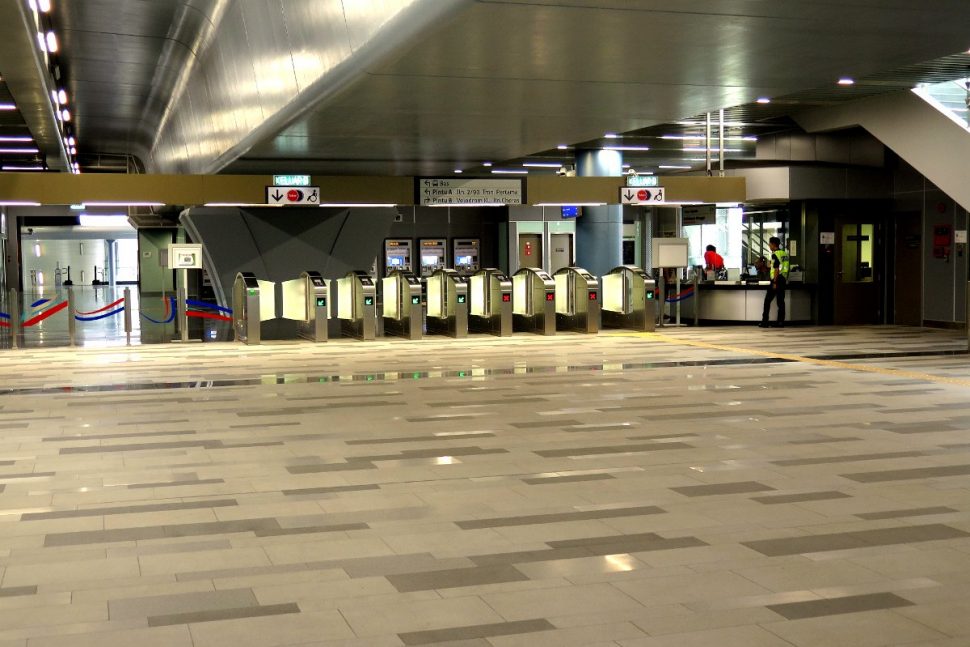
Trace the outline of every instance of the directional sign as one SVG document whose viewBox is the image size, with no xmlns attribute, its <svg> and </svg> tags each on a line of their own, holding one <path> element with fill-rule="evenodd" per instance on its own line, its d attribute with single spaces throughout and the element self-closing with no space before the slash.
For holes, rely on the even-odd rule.
<svg viewBox="0 0 970 647">
<path fill-rule="evenodd" d="M 665 191 L 663 187 L 656 187 L 652 188 L 620 188 L 620 195 L 621 204 L 650 204 L 665 203 Z"/>
<path fill-rule="evenodd" d="M 320 201 L 320 188 L 311 186 L 303 187 L 269 186 L 266 189 L 266 203 L 272 205 L 319 205 Z"/>
<path fill-rule="evenodd" d="M 417 181 L 418 196 L 420 205 L 428 206 L 441 205 L 467 206 L 482 205 L 518 205 L 523 203 L 523 188 L 521 179 L 465 179 L 443 178 L 422 178 Z"/>
<path fill-rule="evenodd" d="M 311 183 L 311 177 L 308 175 L 274 175 L 273 178 L 274 185 L 279 186 L 284 186 L 293 187 L 297 186 L 302 187 L 308 187 Z"/>
<path fill-rule="evenodd" d="M 659 184 L 659 177 L 651 175 L 628 175 L 626 178 L 626 183 L 627 187 L 657 187 Z"/>
</svg>

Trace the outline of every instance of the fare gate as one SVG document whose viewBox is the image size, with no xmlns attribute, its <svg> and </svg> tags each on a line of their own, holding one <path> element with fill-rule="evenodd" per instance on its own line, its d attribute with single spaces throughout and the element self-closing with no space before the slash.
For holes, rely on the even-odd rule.
<svg viewBox="0 0 970 647">
<path fill-rule="evenodd" d="M 337 280 L 338 317 L 341 324 L 341 334 L 366 341 L 372 341 L 376 338 L 377 326 L 376 286 L 372 278 L 365 272 L 357 270 L 350 272 L 344 277 Z"/>
<path fill-rule="evenodd" d="M 424 321 L 422 303 L 422 290 L 421 283 L 412 273 L 394 269 L 389 275 L 381 280 L 382 294 L 382 320 L 385 334 L 404 337 L 413 340 L 422 338 Z"/>
<path fill-rule="evenodd" d="M 239 272 L 234 283 L 232 317 L 234 334 L 237 340 L 250 345 L 261 344 L 261 322 L 276 318 L 275 291 L 275 286 L 273 282 L 257 280 L 254 274 L 250 272 Z"/>
<path fill-rule="evenodd" d="M 513 277 L 513 327 L 514 331 L 529 332 L 545 335 L 554 335 L 556 331 L 556 285 L 551 276 L 543 270 L 535 268 L 521 268 Z"/>
<path fill-rule="evenodd" d="M 618 328 L 650 332 L 655 331 L 657 315 L 657 303 L 655 297 L 656 282 L 644 271 L 639 267 L 627 265 L 615 268 L 602 278 L 602 328 Z"/>
<path fill-rule="evenodd" d="M 453 269 L 437 269 L 427 280 L 427 314 L 426 325 L 428 334 L 443 334 L 455 338 L 465 338 L 468 334 L 469 324 L 468 281 Z"/>
<path fill-rule="evenodd" d="M 599 295 L 600 291 L 597 279 L 584 269 L 576 267 L 565 267 L 554 274 L 555 290 L 556 329 L 591 334 L 599 333 L 601 316 Z"/>
<path fill-rule="evenodd" d="M 482 332 L 502 337 L 513 335 L 512 299 L 512 284 L 507 275 L 495 268 L 485 268 L 475 273 L 469 280 L 470 291 L 469 330 L 475 332 Z"/>
<path fill-rule="evenodd" d="M 330 315 L 329 281 L 325 280 L 318 271 L 303 271 L 299 278 L 282 283 L 283 318 L 298 322 L 298 333 L 301 338 L 316 342 L 327 342 L 329 337 L 328 327 Z"/>
</svg>

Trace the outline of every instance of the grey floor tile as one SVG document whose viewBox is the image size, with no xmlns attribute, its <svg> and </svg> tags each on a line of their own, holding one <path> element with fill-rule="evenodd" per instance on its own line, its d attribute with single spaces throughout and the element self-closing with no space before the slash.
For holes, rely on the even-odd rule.
<svg viewBox="0 0 970 647">
<path fill-rule="evenodd" d="M 970 465 L 947 465 L 943 466 L 890 470 L 843 474 L 841 476 L 848 479 L 862 483 L 870 483 L 919 479 L 923 479 L 970 475 Z"/>
<path fill-rule="evenodd" d="M 239 505 L 235 499 L 219 499 L 215 500 L 192 501 L 176 503 L 164 503 L 111 507 L 32 513 L 26 513 L 21 516 L 21 521 L 36 521 L 41 520 L 64 519 L 123 514 L 133 514 L 151 512 L 215 508 L 235 506 Z"/>
<path fill-rule="evenodd" d="M 903 509 L 864 513 L 859 513 L 854 516 L 868 520 L 877 520 L 918 516 L 923 516 L 958 512 L 957 510 L 946 506 L 931 506 L 933 507 Z"/>
<path fill-rule="evenodd" d="M 447 642 L 473 640 L 473 639 L 524 634 L 556 629 L 548 620 L 538 619 L 481 625 L 467 626 L 433 630 L 409 632 L 397 635 L 405 645 L 428 645 Z"/>
<path fill-rule="evenodd" d="M 641 506 L 629 508 L 612 508 L 597 510 L 518 516 L 468 520 L 454 522 L 459 527 L 467 530 L 476 529 L 503 527 L 576 521 L 617 518 L 665 513 L 666 511 L 656 506 Z"/>
<path fill-rule="evenodd" d="M 386 575 L 386 579 L 400 592 L 409 592 L 511 582 L 524 581 L 530 579 L 511 565 L 496 565 L 469 568 Z"/>
<path fill-rule="evenodd" d="M 300 613 L 300 607 L 294 603 L 281 604 L 262 606 L 255 606 L 231 609 L 222 609 L 151 616 L 147 617 L 148 627 L 155 627 L 234 619 L 251 618 Z"/>
<path fill-rule="evenodd" d="M 913 606 L 912 602 L 892 593 L 876 593 L 851 596 L 772 605 L 766 607 L 789 620 L 793 620 L 867 611 Z"/>
<path fill-rule="evenodd" d="M 753 481 L 743 481 L 737 482 L 702 485 L 674 487 L 669 489 L 688 497 L 696 497 L 735 494 L 741 494 L 755 492 L 771 491 L 775 489 L 764 484 Z"/>
<path fill-rule="evenodd" d="M 941 524 L 930 524 L 921 526 L 906 526 L 847 532 L 741 542 L 747 547 L 769 556 L 777 556 L 792 555 L 898 544 L 904 544 L 970 537 L 970 533 Z"/>
<path fill-rule="evenodd" d="M 850 495 L 837 491 L 820 491 L 783 495 L 774 495 L 751 497 L 751 500 L 756 501 L 763 504 L 770 505 L 805 502 L 851 498 Z"/>
</svg>

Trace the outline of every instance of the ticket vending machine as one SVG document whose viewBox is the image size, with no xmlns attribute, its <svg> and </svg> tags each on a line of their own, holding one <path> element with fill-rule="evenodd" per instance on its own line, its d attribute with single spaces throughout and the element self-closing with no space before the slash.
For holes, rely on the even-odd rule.
<svg viewBox="0 0 970 647">
<path fill-rule="evenodd" d="M 447 243 L 446 239 L 419 239 L 418 246 L 420 266 L 420 270 L 419 275 L 423 280 L 430 276 L 436 271 L 447 267 Z"/>
<path fill-rule="evenodd" d="M 409 272 L 395 270 L 381 280 L 382 296 L 382 320 L 385 334 L 405 337 L 407 339 L 421 339 L 424 322 L 422 302 L 422 289 L 420 280 Z"/>
<path fill-rule="evenodd" d="M 481 240 L 473 238 L 457 238 L 452 241 L 453 256 L 452 257 L 452 267 L 460 274 L 467 276 L 473 275 L 480 270 L 480 256 Z"/>
<path fill-rule="evenodd" d="M 298 333 L 301 338 L 316 342 L 324 342 L 328 340 L 328 324 L 330 316 L 329 281 L 325 280 L 318 271 L 303 271 L 299 278 L 281 283 L 283 302 L 283 318 L 296 321 L 298 325 Z"/>
<path fill-rule="evenodd" d="M 584 269 L 576 267 L 566 267 L 559 270 L 554 274 L 555 286 L 556 322 L 558 330 L 562 330 L 593 334 L 598 333 L 600 326 L 600 292 L 598 280 Z"/>
<path fill-rule="evenodd" d="M 603 328 L 620 328 L 638 331 L 651 332 L 655 330 L 657 315 L 657 302 L 655 296 L 656 283 L 647 273 L 637 266 L 627 265 L 615 268 L 602 278 L 602 286 L 601 315 Z"/>
<path fill-rule="evenodd" d="M 469 331 L 487 333 L 502 337 L 511 336 L 513 331 L 512 302 L 512 282 L 502 271 L 494 268 L 484 268 L 469 278 L 470 295 L 469 324 Z"/>
<path fill-rule="evenodd" d="M 346 276 L 337 280 L 338 319 L 340 320 L 342 335 L 356 338 L 366 341 L 371 341 L 376 338 L 377 322 L 376 285 L 367 273 L 359 270 L 349 272 Z"/>
<path fill-rule="evenodd" d="M 384 275 L 387 276 L 393 271 L 398 270 L 408 272 L 412 272 L 414 267 L 413 262 L 413 241 L 409 239 L 385 239 L 384 244 Z"/>
<path fill-rule="evenodd" d="M 468 295 L 469 281 L 453 269 L 440 269 L 427 279 L 427 312 L 426 325 L 428 334 L 443 334 L 455 338 L 465 338 L 468 334 L 468 316 L 469 310 Z"/>
<path fill-rule="evenodd" d="M 529 332 L 545 335 L 554 335 L 556 331 L 556 290 L 555 283 L 551 276 L 542 269 L 524 267 L 513 275 L 513 327 L 514 331 Z"/>
</svg>

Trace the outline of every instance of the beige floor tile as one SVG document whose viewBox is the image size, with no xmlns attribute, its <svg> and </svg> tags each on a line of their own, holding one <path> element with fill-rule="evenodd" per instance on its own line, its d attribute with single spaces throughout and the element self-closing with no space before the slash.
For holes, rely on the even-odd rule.
<svg viewBox="0 0 970 647">
<path fill-rule="evenodd" d="M 179 626 L 121 630 L 112 632 L 33 638 L 29 640 L 28 647 L 123 647 L 134 645 L 141 647 L 193 647 L 193 643 L 187 626 Z"/>
<path fill-rule="evenodd" d="M 295 645 L 328 639 L 343 639 L 352 638 L 354 634 L 338 611 L 320 611 L 281 616 L 198 623 L 189 626 L 194 647 L 279 647 L 285 645 Z"/>
<path fill-rule="evenodd" d="M 154 555 L 140 556 L 137 560 L 144 575 L 152 575 L 182 573 L 195 571 L 253 567 L 269 565 L 270 561 L 263 549 L 252 549 L 204 551 L 194 553 L 181 553 L 176 560 L 169 555 Z"/>
<path fill-rule="evenodd" d="M 479 598 L 459 598 L 455 599 L 425 600 L 397 603 L 392 599 L 386 599 L 379 604 L 367 599 L 345 601 L 339 605 L 339 611 L 357 635 L 363 637 L 473 625 L 503 622 L 505 619 Z"/>
<path fill-rule="evenodd" d="M 592 584 L 576 586 L 561 587 L 531 591 L 521 591 L 483 595 L 482 599 L 499 613 L 508 621 L 567 615 L 573 613 L 592 613 L 598 610 L 603 611 L 621 609 L 637 608 L 641 605 L 635 600 L 608 584 Z"/>
<path fill-rule="evenodd" d="M 622 640 L 618 643 L 624 647 L 708 647 L 713 644 L 722 647 L 791 647 L 791 644 L 757 626 L 722 628 L 630 640 Z"/>
<path fill-rule="evenodd" d="M 891 611 L 875 611 L 870 612 L 813 618 L 777 623 L 766 623 L 762 625 L 765 629 L 799 647 L 874 647 L 888 645 L 902 645 L 936 640 L 947 636 L 924 625 Z"/>
<path fill-rule="evenodd" d="M 138 560 L 133 558 L 89 560 L 63 563 L 54 568 L 47 564 L 11 565 L 6 568 L 2 585 L 9 587 L 57 582 L 67 580 L 103 580 L 140 575 Z"/>
</svg>

